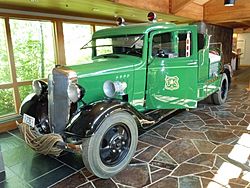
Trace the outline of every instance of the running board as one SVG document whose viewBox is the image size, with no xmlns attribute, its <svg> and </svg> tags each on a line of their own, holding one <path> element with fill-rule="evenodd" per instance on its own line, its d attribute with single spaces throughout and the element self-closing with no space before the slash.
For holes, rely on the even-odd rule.
<svg viewBox="0 0 250 188">
<path fill-rule="evenodd" d="M 142 126 L 143 129 L 147 129 L 152 127 L 154 125 L 162 121 L 162 120 L 166 120 L 172 117 L 174 113 L 178 111 L 178 109 L 173 109 L 169 110 L 153 110 L 146 113 L 144 113 L 144 117 L 148 117 L 147 118 L 145 121 L 144 118 L 141 122 Z M 148 119 L 151 119 L 151 121 L 146 120 Z"/>
</svg>

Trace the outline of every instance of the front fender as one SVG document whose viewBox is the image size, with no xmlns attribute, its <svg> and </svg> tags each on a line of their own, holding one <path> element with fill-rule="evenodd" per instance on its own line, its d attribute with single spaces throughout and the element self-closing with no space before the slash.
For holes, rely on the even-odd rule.
<svg viewBox="0 0 250 188">
<path fill-rule="evenodd" d="M 35 118 L 35 124 L 37 124 L 41 123 L 41 121 L 46 119 L 47 122 L 48 116 L 48 102 L 47 95 L 38 96 L 34 93 L 32 93 L 25 97 L 25 98 L 23 101 L 19 110 L 20 115 L 27 114 Z"/>
<path fill-rule="evenodd" d="M 139 126 L 141 125 L 138 119 L 140 117 L 140 113 L 130 105 L 126 102 L 125 102 L 118 100 L 103 100 L 105 101 L 100 101 L 86 106 L 83 108 L 75 115 L 71 118 L 70 122 L 66 128 L 66 133 L 72 135 L 72 134 L 78 137 L 85 138 L 83 137 L 88 137 L 95 133 L 95 132 L 99 127 L 106 117 L 110 115 L 113 112 L 121 110 L 127 111 L 129 113 L 134 117 L 136 121 Z"/>
</svg>

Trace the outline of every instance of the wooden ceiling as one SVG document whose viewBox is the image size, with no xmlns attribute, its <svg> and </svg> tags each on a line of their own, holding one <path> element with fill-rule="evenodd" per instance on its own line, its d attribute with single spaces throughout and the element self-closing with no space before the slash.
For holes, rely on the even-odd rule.
<svg viewBox="0 0 250 188">
<path fill-rule="evenodd" d="M 219 2 L 225 0 L 219 0 L 221 1 L 215 0 L 210 0 L 209 2 L 204 5 L 204 19 L 207 23 L 208 22 L 234 28 L 243 28 L 245 29 L 250 27 L 250 1 L 248 0 L 236 0 L 235 4 L 236 5 L 231 7 L 227 7 L 220 3 Z"/>
<path fill-rule="evenodd" d="M 236 0 L 235 6 L 229 7 L 224 6 L 224 0 L 157 0 L 114 0 L 77 0 L 0 0 L 0 12 L 7 12 L 3 10 L 12 10 L 9 12 L 22 11 L 28 11 L 36 13 L 39 12 L 53 14 L 92 18 L 108 20 L 115 20 L 115 17 L 122 16 L 127 20 L 131 22 L 144 22 L 147 20 L 146 16 L 148 11 L 153 11 L 157 12 L 158 19 L 162 21 L 169 21 L 177 23 L 184 23 L 188 22 L 201 21 L 233 28 L 241 28 L 246 29 L 250 28 L 250 0 Z"/>
</svg>

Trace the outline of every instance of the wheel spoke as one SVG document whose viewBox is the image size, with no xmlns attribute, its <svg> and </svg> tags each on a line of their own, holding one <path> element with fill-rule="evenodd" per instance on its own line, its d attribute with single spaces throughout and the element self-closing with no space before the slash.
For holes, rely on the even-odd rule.
<svg viewBox="0 0 250 188">
<path fill-rule="evenodd" d="M 122 138 L 126 140 L 127 138 L 127 134 L 124 128 L 120 126 L 118 126 L 117 129 L 119 136 L 124 137 Z"/>
<path fill-rule="evenodd" d="M 110 159 L 111 151 L 111 150 L 109 146 L 108 146 L 104 148 L 101 148 L 100 150 L 100 154 L 102 159 L 107 160 L 109 157 Z"/>
<path fill-rule="evenodd" d="M 107 142 L 111 142 L 110 141 L 113 137 L 115 133 L 116 128 L 115 130 L 115 128 L 111 128 L 105 135 L 103 139 L 107 141 Z"/>
</svg>

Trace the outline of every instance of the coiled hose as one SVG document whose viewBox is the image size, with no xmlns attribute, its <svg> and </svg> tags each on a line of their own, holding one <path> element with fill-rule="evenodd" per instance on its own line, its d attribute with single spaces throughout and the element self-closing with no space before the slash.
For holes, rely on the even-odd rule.
<svg viewBox="0 0 250 188">
<path fill-rule="evenodd" d="M 52 133 L 42 135 L 38 133 L 34 130 L 28 125 L 24 123 L 17 123 L 18 129 L 19 127 L 20 132 L 23 137 L 25 142 L 34 150 L 39 153 L 46 155 L 50 155 L 59 156 L 60 154 L 63 150 L 56 147 L 55 144 L 58 142 L 63 142 L 61 135 Z"/>
</svg>

